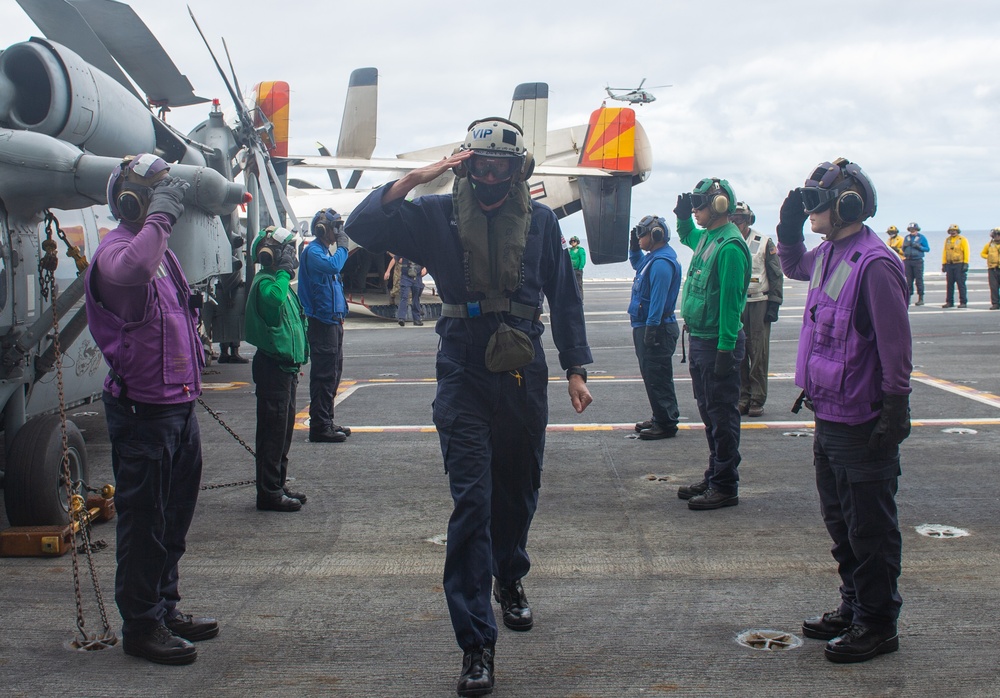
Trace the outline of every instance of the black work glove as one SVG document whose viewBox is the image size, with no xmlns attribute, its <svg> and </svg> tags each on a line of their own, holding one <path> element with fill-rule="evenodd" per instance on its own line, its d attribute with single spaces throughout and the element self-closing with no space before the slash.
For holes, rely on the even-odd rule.
<svg viewBox="0 0 1000 698">
<path fill-rule="evenodd" d="M 947 265 L 942 264 L 942 271 L 944 274 L 947 270 Z"/>
<path fill-rule="evenodd" d="M 629 247 L 630 252 L 637 252 L 641 251 L 637 234 L 637 229 L 635 226 L 630 232 Z"/>
<path fill-rule="evenodd" d="M 298 266 L 298 259 L 296 253 L 295 246 L 291 244 L 286 244 L 281 247 L 275 266 L 277 272 L 283 270 L 289 273 L 291 279 L 295 279 L 295 270 Z"/>
<path fill-rule="evenodd" d="M 801 195 L 798 190 L 791 190 L 780 207 L 779 220 L 776 231 L 779 242 L 786 245 L 794 245 L 804 241 L 803 226 L 808 217 L 805 211 Z"/>
<path fill-rule="evenodd" d="M 644 333 L 644 346 L 647 348 L 655 348 L 660 347 L 662 343 L 660 337 L 659 326 L 652 326 L 646 325 Z"/>
<path fill-rule="evenodd" d="M 878 421 L 870 437 L 869 446 L 872 450 L 881 451 L 896 447 L 909 436 L 911 429 L 908 395 L 902 395 L 884 394 L 883 399 L 883 408 Z"/>
<path fill-rule="evenodd" d="M 693 210 L 691 193 L 688 192 L 678 195 L 676 207 L 673 210 L 678 220 L 685 220 L 691 217 Z"/>
<path fill-rule="evenodd" d="M 963 273 L 967 273 L 968 271 L 969 266 L 967 263 L 963 263 L 962 265 L 962 269 Z"/>
<path fill-rule="evenodd" d="M 764 321 L 768 323 L 773 323 L 778 320 L 778 316 L 780 304 L 775 301 L 767 301 L 767 308 L 764 317 Z"/>
<path fill-rule="evenodd" d="M 184 211 L 183 197 L 185 192 L 190 186 L 188 182 L 176 177 L 167 176 L 155 184 L 153 188 L 149 207 L 147 211 L 147 216 L 156 213 L 165 213 L 173 217 L 174 222 L 180 218 Z"/>
<path fill-rule="evenodd" d="M 733 350 L 725 351 L 718 350 L 716 354 L 714 373 L 716 377 L 723 378 L 729 376 L 738 368 L 738 362 L 734 359 L 734 354 Z"/>
</svg>

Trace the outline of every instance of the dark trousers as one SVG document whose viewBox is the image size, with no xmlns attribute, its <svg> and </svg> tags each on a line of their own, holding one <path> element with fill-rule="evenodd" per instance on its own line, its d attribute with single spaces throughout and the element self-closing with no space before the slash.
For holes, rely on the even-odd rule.
<svg viewBox="0 0 1000 698">
<path fill-rule="evenodd" d="M 740 390 L 740 375 L 737 369 L 724 377 L 716 376 L 714 371 L 718 340 L 690 337 L 689 368 L 692 379 L 694 395 L 705 430 L 710 452 L 709 461 L 704 477 L 712 489 L 725 494 L 738 494 L 738 468 L 741 458 L 739 451 L 740 437 L 740 416 L 738 406 Z M 734 360 L 741 362 L 745 354 L 745 335 L 741 330 L 734 351 Z"/>
<path fill-rule="evenodd" d="M 407 306 L 410 306 L 411 320 L 415 321 L 422 319 L 422 311 L 420 305 L 420 299 L 424 286 L 420 279 L 412 279 L 405 274 L 401 274 L 400 281 L 399 290 L 400 296 L 397 311 L 397 320 L 406 320 Z"/>
<path fill-rule="evenodd" d="M 574 269 L 578 290 L 579 290 L 581 299 L 583 298 L 583 279 L 584 273 L 583 269 Z"/>
<path fill-rule="evenodd" d="M 827 529 L 833 541 L 832 554 L 837 563 L 840 577 L 841 611 L 856 622 L 867 626 L 881 628 L 895 627 L 902 602 L 897 585 L 901 569 L 901 538 L 895 501 L 899 470 L 899 447 L 885 453 L 876 453 L 868 447 L 869 438 L 878 419 L 854 426 L 815 419 L 814 462 L 822 515 Z"/>
<path fill-rule="evenodd" d="M 492 578 L 508 584 L 526 576 L 531 563 L 526 550 L 528 532 L 537 506 L 548 412 L 547 401 L 548 373 L 540 344 L 535 344 L 536 356 L 532 363 L 518 370 L 504 373 L 490 373 L 483 365 L 484 348 L 442 343 L 436 366 L 438 385 L 433 411 L 454 506 L 449 523 L 444 574 L 444 588 L 456 639 L 463 650 L 496 643 L 497 627 L 491 601 Z"/>
<path fill-rule="evenodd" d="M 746 354 L 740 365 L 741 387 L 740 403 L 748 405 L 752 403 L 764 406 L 767 397 L 769 356 L 769 343 L 771 323 L 765 321 L 768 301 L 747 302 L 742 318 L 746 335 Z"/>
<path fill-rule="evenodd" d="M 946 277 L 946 304 L 954 304 L 955 290 L 957 284 L 960 304 L 967 304 L 967 294 L 966 283 L 967 271 L 964 264 L 960 263 L 950 263 L 944 265 Z"/>
<path fill-rule="evenodd" d="M 921 259 L 908 259 L 904 260 L 907 287 L 909 296 L 913 296 L 914 286 L 915 282 L 918 297 L 922 298 L 924 294 L 924 281 L 923 277 L 924 261 L 921 257 Z"/>
<path fill-rule="evenodd" d="M 115 598 L 124 622 L 123 633 L 142 632 L 151 625 L 176 615 L 175 608 L 180 598 L 178 587 L 178 564 L 186 549 L 186 536 L 192 520 L 200 488 L 202 468 L 201 438 L 193 401 L 174 405 L 128 405 L 105 393 L 105 412 L 112 449 L 112 464 L 115 481 L 115 506 L 117 513 L 117 564 Z"/>
<path fill-rule="evenodd" d="M 653 422 L 664 428 L 676 427 L 679 420 L 679 410 L 673 378 L 672 358 L 679 335 L 679 327 L 677 323 L 663 323 L 659 328 L 661 347 L 646 347 L 644 342 L 645 326 L 633 327 L 633 343 L 651 410 Z"/>
<path fill-rule="evenodd" d="M 310 350 L 310 409 L 310 433 L 318 433 L 328 430 L 333 427 L 335 407 L 334 403 L 341 379 L 343 367 L 343 325 L 339 323 L 330 324 L 324 323 L 314 318 L 309 318 L 307 333 Z"/>
<path fill-rule="evenodd" d="M 258 350 L 253 357 L 252 371 L 257 401 L 257 420 L 255 445 L 256 463 L 257 496 L 259 500 L 273 500 L 282 497 L 287 476 L 288 456 L 293 435 L 296 410 L 296 392 L 298 381 L 298 373 L 285 371 L 278 361 Z"/>
<path fill-rule="evenodd" d="M 988 276 L 991 301 L 991 306 L 995 307 L 1000 306 L 1000 267 L 988 269 Z"/>
</svg>

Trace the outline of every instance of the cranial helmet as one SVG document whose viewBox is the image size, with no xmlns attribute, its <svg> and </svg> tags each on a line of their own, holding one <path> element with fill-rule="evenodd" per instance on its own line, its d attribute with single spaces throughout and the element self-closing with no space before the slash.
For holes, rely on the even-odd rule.
<svg viewBox="0 0 1000 698">
<path fill-rule="evenodd" d="M 110 175 L 107 186 L 107 199 L 111 214 L 115 219 L 133 223 L 144 220 L 148 208 L 151 190 L 156 183 L 168 175 L 169 165 L 162 159 L 152 154 L 144 153 L 134 156 L 126 156 Z"/>
<path fill-rule="evenodd" d="M 274 255 L 268 251 L 265 247 L 280 247 L 286 244 L 294 244 L 296 239 L 295 232 L 282 227 L 269 226 L 259 232 L 251 247 L 251 253 L 254 259 L 263 266 L 272 266 L 274 259 Z"/>
<path fill-rule="evenodd" d="M 832 207 L 834 223 L 848 224 L 862 221 L 873 216 L 877 208 L 877 196 L 871 180 L 861 167 L 843 158 L 839 158 L 832 162 L 824 162 L 818 165 L 799 190 L 806 213 L 820 212 Z"/>
<path fill-rule="evenodd" d="M 636 227 L 636 238 L 642 238 L 649 234 L 653 242 L 657 243 L 670 240 L 670 230 L 664 218 L 659 216 L 647 215 L 640 220 Z"/>
<path fill-rule="evenodd" d="M 894 225 L 893 225 L 888 228 L 886 232 L 891 235 L 895 235 L 899 233 L 899 229 Z"/>
<path fill-rule="evenodd" d="M 572 236 L 569 240 L 570 244 L 571 243 L 575 242 L 579 244 L 580 243 L 580 239 L 576 236 Z"/>
<path fill-rule="evenodd" d="M 952 224 L 948 227 L 947 232 L 949 233 L 954 232 L 959 233 L 961 232 L 959 226 L 956 224 Z"/>
<path fill-rule="evenodd" d="M 316 213 L 311 222 L 310 226 L 310 230 L 314 236 L 319 237 L 330 233 L 339 228 L 343 227 L 344 223 L 342 216 L 331 208 L 327 208 Z"/>
<path fill-rule="evenodd" d="M 907 229 L 911 231 L 918 231 L 918 233 L 921 229 L 917 222 L 911 222 L 908 227 Z"/>
<path fill-rule="evenodd" d="M 473 150 L 473 156 L 456 169 L 456 176 L 463 177 L 468 175 L 476 198 L 483 204 L 488 206 L 502 201 L 515 183 L 527 180 L 533 172 L 535 162 L 526 149 L 521 126 L 501 117 L 489 117 L 469 124 L 466 137 L 459 149 L 461 151 Z M 491 184 L 480 181 L 492 174 L 496 181 Z"/>
<path fill-rule="evenodd" d="M 733 217 L 737 217 L 742 216 L 747 218 L 747 223 L 752 226 L 755 222 L 755 214 L 745 202 L 737 202 L 734 211 L 731 215 Z"/>
<path fill-rule="evenodd" d="M 732 214 L 736 208 L 736 197 L 730 184 L 724 179 L 709 177 L 701 180 L 692 191 L 692 207 L 697 210 L 710 205 L 713 215 Z"/>
</svg>

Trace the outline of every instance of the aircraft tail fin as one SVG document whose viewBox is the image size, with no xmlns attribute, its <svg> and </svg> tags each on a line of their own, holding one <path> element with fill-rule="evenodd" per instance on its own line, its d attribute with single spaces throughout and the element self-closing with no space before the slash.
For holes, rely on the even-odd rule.
<svg viewBox="0 0 1000 698">
<path fill-rule="evenodd" d="M 548 85 L 544 83 L 525 83 L 517 86 L 514 91 L 510 113 L 510 120 L 522 127 L 526 147 L 533 157 L 536 164 L 544 163 L 547 156 L 547 127 Z"/>
<path fill-rule="evenodd" d="M 633 176 L 636 165 L 636 129 L 635 112 L 628 108 L 609 108 L 603 106 L 592 113 L 580 161 L 580 166 L 599 168 L 616 172 L 615 176 L 598 178 L 582 177 L 578 182 L 590 256 L 594 264 L 621 262 L 627 259 L 627 249 Z"/>
<path fill-rule="evenodd" d="M 273 131 L 270 135 L 272 142 L 268 144 L 268 151 L 271 156 L 287 157 L 288 153 L 289 121 L 289 105 L 290 93 L 288 83 L 283 81 L 266 81 L 257 84 L 254 88 L 254 103 L 258 110 L 254 115 L 254 126 L 258 128 L 264 127 L 268 121 L 273 126 Z"/>
<path fill-rule="evenodd" d="M 354 70 L 351 74 L 336 153 L 337 157 L 349 157 L 367 159 L 371 157 L 374 151 L 376 142 L 377 92 L 378 72 L 376 68 L 369 67 Z"/>
</svg>

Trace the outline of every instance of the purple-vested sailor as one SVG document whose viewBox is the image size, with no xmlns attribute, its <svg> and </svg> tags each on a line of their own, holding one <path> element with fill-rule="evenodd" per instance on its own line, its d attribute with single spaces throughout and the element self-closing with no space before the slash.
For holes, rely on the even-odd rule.
<svg viewBox="0 0 1000 698">
<path fill-rule="evenodd" d="M 200 296 L 192 296 L 179 262 L 167 245 L 173 226 L 184 213 L 183 197 L 189 183 L 169 175 L 169 165 L 151 153 L 126 158 L 112 173 L 107 187 L 110 212 L 121 223 L 101 241 L 85 276 L 87 323 L 110 368 L 103 392 L 116 487 L 117 535 L 117 564 L 115 598 L 123 620 L 124 653 L 162 664 L 190 664 L 198 655 L 193 642 L 213 638 L 220 632 L 217 620 L 183 613 L 179 611 L 178 564 L 183 554 L 200 487 L 202 464 L 201 439 L 193 403 L 201 392 L 202 345 L 196 329 Z"/>
<path fill-rule="evenodd" d="M 901 260 L 864 221 L 876 214 L 876 192 L 868 175 L 857 165 L 842 158 L 820 164 L 801 187 L 790 192 L 781 207 L 777 229 L 779 257 L 786 277 L 809 282 L 796 366 L 796 383 L 803 391 L 794 410 L 804 403 L 815 412 L 814 463 L 823 519 L 833 542 L 832 553 L 839 566 L 841 599 L 839 608 L 803 622 L 806 637 L 828 640 L 824 653 L 831 662 L 861 662 L 898 649 L 897 620 L 902 603 L 897 584 L 901 569 L 901 540 L 895 498 L 900 470 L 899 445 L 910 433 L 909 403 L 911 363 L 911 338 L 907 312 L 908 294 Z M 826 239 L 807 252 L 802 229 L 807 217 L 813 231 Z"/>
</svg>

